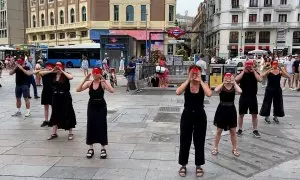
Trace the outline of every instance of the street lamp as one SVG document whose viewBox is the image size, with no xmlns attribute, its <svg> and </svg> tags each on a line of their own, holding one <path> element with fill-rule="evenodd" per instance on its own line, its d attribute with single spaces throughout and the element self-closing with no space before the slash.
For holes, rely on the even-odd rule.
<svg viewBox="0 0 300 180">
<path fill-rule="evenodd" d="M 147 43 L 148 45 L 148 17 L 147 19 L 148 14 L 146 12 L 145 16 L 146 20 L 146 39 L 145 43 L 146 57 L 146 61 L 150 62 L 149 61 L 149 53 Z"/>
<path fill-rule="evenodd" d="M 244 13 L 244 7 L 242 6 L 239 7 L 242 9 L 241 13 L 242 11 L 241 25 L 241 37 L 240 48 L 242 49 L 243 37 L 243 19 L 244 15 L 243 17 Z M 240 53 L 240 56 L 242 56 L 242 50 L 241 51 L 239 49 Z"/>
</svg>

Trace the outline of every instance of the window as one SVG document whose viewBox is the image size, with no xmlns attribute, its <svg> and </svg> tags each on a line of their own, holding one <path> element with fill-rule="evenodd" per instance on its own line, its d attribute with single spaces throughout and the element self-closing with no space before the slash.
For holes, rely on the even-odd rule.
<svg viewBox="0 0 300 180">
<path fill-rule="evenodd" d="M 293 45 L 296 46 L 300 46 L 300 31 L 294 31 L 293 34 Z"/>
<path fill-rule="evenodd" d="M 173 5 L 169 5 L 169 20 L 170 22 L 174 21 L 174 14 L 175 14 L 174 10 L 175 10 Z"/>
<path fill-rule="evenodd" d="M 84 5 L 82 8 L 82 21 L 87 21 L 86 8 Z"/>
<path fill-rule="evenodd" d="M 45 19 L 44 14 L 41 14 L 41 25 L 42 27 L 45 26 Z"/>
<path fill-rule="evenodd" d="M 48 0 L 48 3 L 53 3 L 55 1 L 53 0 Z"/>
<path fill-rule="evenodd" d="M 248 31 L 250 32 L 245 32 L 245 43 L 255 43 L 256 41 L 256 32 Z"/>
<path fill-rule="evenodd" d="M 264 7 L 271 7 L 272 5 L 272 0 L 264 0 Z"/>
<path fill-rule="evenodd" d="M 119 21 L 119 5 L 114 5 L 114 21 Z"/>
<path fill-rule="evenodd" d="M 300 12 L 298 15 L 298 22 L 300 22 Z"/>
<path fill-rule="evenodd" d="M 258 7 L 258 0 L 250 0 L 250 5 L 248 6 L 253 7 Z"/>
<path fill-rule="evenodd" d="M 270 32 L 268 31 L 263 31 L 259 32 L 259 43 L 270 43 Z"/>
<path fill-rule="evenodd" d="M 230 32 L 229 43 L 238 43 L 239 37 L 239 32 L 235 31 L 234 32 Z"/>
<path fill-rule="evenodd" d="M 271 14 L 264 14 L 263 18 L 263 22 L 271 22 Z"/>
<path fill-rule="evenodd" d="M 286 5 L 287 4 L 287 0 L 280 0 L 280 5 Z"/>
<path fill-rule="evenodd" d="M 75 21 L 75 12 L 73 8 L 70 10 L 70 23 L 74 23 Z"/>
<path fill-rule="evenodd" d="M 50 40 L 54 40 L 55 38 L 55 34 L 50 34 Z"/>
<path fill-rule="evenodd" d="M 249 22 L 257 22 L 257 14 L 249 14 Z"/>
<path fill-rule="evenodd" d="M 279 14 L 279 20 L 277 21 L 282 22 L 287 22 L 287 14 Z"/>
<path fill-rule="evenodd" d="M 60 24 L 64 24 L 64 11 L 62 9 L 60 12 Z"/>
<path fill-rule="evenodd" d="M 36 0 L 31 0 L 31 6 L 36 6 Z"/>
<path fill-rule="evenodd" d="M 146 5 L 141 5 L 141 21 L 146 21 L 147 15 L 146 16 L 147 10 L 146 9 Z"/>
<path fill-rule="evenodd" d="M 0 38 L 7 38 L 7 30 L 0 30 Z"/>
<path fill-rule="evenodd" d="M 134 21 L 134 7 L 132 5 L 128 5 L 126 8 L 126 21 Z"/>
<path fill-rule="evenodd" d="M 81 37 L 88 37 L 88 32 L 86 31 L 81 31 Z"/>
<path fill-rule="evenodd" d="M 32 41 L 37 41 L 37 36 L 35 35 L 32 36 Z"/>
<path fill-rule="evenodd" d="M 41 3 L 39 4 L 44 4 L 46 2 L 43 0 L 38 1 Z"/>
<path fill-rule="evenodd" d="M 36 27 L 36 16 L 34 14 L 32 17 L 32 27 Z"/>
<path fill-rule="evenodd" d="M 59 39 L 65 39 L 65 33 L 60 33 L 59 35 Z"/>
<path fill-rule="evenodd" d="M 70 32 L 69 34 L 69 38 L 76 38 L 76 32 Z"/>
<path fill-rule="evenodd" d="M 232 7 L 233 8 L 239 8 L 239 0 L 233 0 L 231 1 Z"/>
<path fill-rule="evenodd" d="M 41 40 L 46 40 L 46 36 L 45 35 L 41 35 Z"/>
<path fill-rule="evenodd" d="M 173 44 L 168 44 L 168 55 L 173 55 L 173 48 L 174 48 Z"/>
<path fill-rule="evenodd" d="M 54 25 L 54 13 L 52 11 L 50 14 L 50 25 Z"/>
<path fill-rule="evenodd" d="M 234 24 L 238 23 L 238 15 L 232 15 L 232 23 L 234 23 Z"/>
</svg>

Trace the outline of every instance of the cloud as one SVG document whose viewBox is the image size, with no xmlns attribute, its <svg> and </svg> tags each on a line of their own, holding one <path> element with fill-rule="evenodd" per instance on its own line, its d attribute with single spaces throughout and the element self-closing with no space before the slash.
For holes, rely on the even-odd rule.
<svg viewBox="0 0 300 180">
<path fill-rule="evenodd" d="M 193 17 L 196 16 L 198 7 L 201 2 L 203 2 L 203 0 L 177 0 L 177 13 L 182 14 L 180 15 L 184 15 L 186 10 L 187 12 L 188 10 L 188 15 Z"/>
</svg>

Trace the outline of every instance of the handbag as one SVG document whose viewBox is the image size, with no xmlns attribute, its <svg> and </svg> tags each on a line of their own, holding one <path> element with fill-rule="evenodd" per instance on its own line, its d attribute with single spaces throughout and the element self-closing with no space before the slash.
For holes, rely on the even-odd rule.
<svg viewBox="0 0 300 180">
<path fill-rule="evenodd" d="M 165 73 L 166 69 L 165 67 L 160 66 L 156 66 L 156 73 L 160 73 L 161 74 Z"/>
</svg>

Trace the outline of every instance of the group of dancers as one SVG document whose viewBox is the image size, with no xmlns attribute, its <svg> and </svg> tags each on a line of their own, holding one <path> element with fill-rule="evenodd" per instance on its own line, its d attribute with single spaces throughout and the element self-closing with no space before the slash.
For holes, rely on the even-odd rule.
<svg viewBox="0 0 300 180">
<path fill-rule="evenodd" d="M 253 61 L 249 60 L 245 63 L 244 69 L 240 74 L 235 77 L 230 72 L 224 75 L 223 83 L 215 88 L 215 92 L 219 93 L 220 101 L 216 111 L 213 124 L 218 128 L 214 140 L 214 146 L 211 152 L 212 155 L 217 156 L 219 152 L 218 148 L 221 137 L 222 131 L 229 131 L 232 144 L 232 154 L 236 157 L 240 156 L 237 146 L 237 135 L 240 136 L 243 134 L 243 119 L 245 114 L 249 112 L 252 116 L 253 128 L 253 136 L 257 138 L 262 137 L 258 131 L 258 105 L 257 98 L 258 82 L 261 82 L 264 77 L 268 78 L 268 83 L 265 92 L 263 103 L 259 114 L 264 117 L 266 122 L 270 125 L 270 114 L 272 102 L 273 102 L 273 119 L 275 123 L 279 123 L 278 117 L 284 117 L 284 113 L 282 91 L 280 84 L 281 77 L 289 77 L 290 75 L 286 73 L 285 69 L 278 66 L 278 61 L 274 60 L 271 64 L 271 68 L 261 75 L 255 68 Z M 212 92 L 208 85 L 204 83 L 201 77 L 201 67 L 192 64 L 189 69 L 189 75 L 187 80 L 176 90 L 176 94 L 180 95 L 184 93 L 184 97 L 185 101 L 180 123 L 180 142 L 179 163 L 181 166 L 179 170 L 179 175 L 185 178 L 187 171 L 186 165 L 188 164 L 189 153 L 192 139 L 195 147 L 195 154 L 196 176 L 199 177 L 203 176 L 204 172 L 201 166 L 205 164 L 205 154 L 204 150 L 207 125 L 207 117 L 204 108 L 204 96 L 211 96 Z M 239 116 L 237 116 L 237 111 L 234 102 L 236 94 L 240 94 L 239 105 Z M 238 126 L 238 131 L 235 130 Z"/>
<path fill-rule="evenodd" d="M 76 117 L 72 101 L 72 97 L 70 91 L 70 80 L 74 79 L 71 73 L 65 71 L 64 63 L 58 61 L 55 65 L 51 64 L 46 64 L 45 68 L 37 71 L 33 72 L 25 65 L 25 59 L 19 58 L 12 69 L 10 71 L 10 75 L 16 74 L 16 85 L 15 92 L 18 112 L 12 116 L 21 116 L 21 96 L 25 100 L 27 112 L 26 112 L 25 117 L 30 117 L 30 102 L 28 97 L 29 79 L 32 74 L 37 74 L 42 77 L 43 87 L 41 100 L 41 104 L 44 105 L 44 111 L 45 119 L 41 126 L 44 127 L 46 126 L 53 127 L 51 135 L 47 139 L 52 140 L 58 138 L 57 130 L 61 129 L 69 131 L 68 140 L 73 140 L 74 136 L 72 129 L 76 127 Z M 111 93 L 114 93 L 114 88 L 102 78 L 102 69 L 98 68 L 93 68 L 92 73 L 88 74 L 85 77 L 82 83 L 77 86 L 76 91 L 81 92 L 88 89 L 90 98 L 88 103 L 87 118 L 87 129 L 86 144 L 90 146 L 86 156 L 88 158 L 92 158 L 94 154 L 94 149 L 93 144 L 97 143 L 101 143 L 101 150 L 100 157 L 106 159 L 107 155 L 105 147 L 108 143 L 107 132 L 107 109 L 106 102 L 104 98 L 104 92 L 107 91 Z M 50 105 L 52 108 L 51 115 L 49 121 L 49 111 Z M 89 79 L 92 77 L 93 81 Z"/>
</svg>

